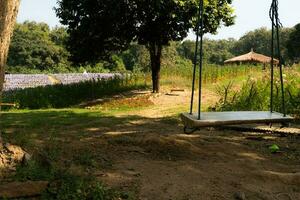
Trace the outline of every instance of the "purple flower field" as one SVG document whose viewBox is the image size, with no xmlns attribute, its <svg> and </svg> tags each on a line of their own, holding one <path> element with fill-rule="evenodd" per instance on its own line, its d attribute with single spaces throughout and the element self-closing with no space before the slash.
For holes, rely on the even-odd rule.
<svg viewBox="0 0 300 200">
<path fill-rule="evenodd" d="M 93 80 L 97 80 L 108 79 L 113 78 L 117 76 L 121 76 L 120 74 L 104 73 L 73 73 L 71 74 L 52 74 L 48 75 L 44 74 L 8 74 L 5 76 L 4 91 L 9 91 L 19 89 L 32 88 L 42 86 L 52 85 L 59 84 L 69 84 L 76 83 Z"/>
</svg>

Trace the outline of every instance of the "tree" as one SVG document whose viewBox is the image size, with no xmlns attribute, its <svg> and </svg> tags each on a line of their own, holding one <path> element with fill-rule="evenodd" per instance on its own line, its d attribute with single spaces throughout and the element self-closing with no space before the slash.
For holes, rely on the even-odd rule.
<svg viewBox="0 0 300 200">
<path fill-rule="evenodd" d="M 205 38 L 203 42 L 203 56 L 204 62 L 211 64 L 223 64 L 225 60 L 230 58 L 233 56 L 231 52 L 232 49 L 236 41 L 233 39 L 213 40 Z M 184 58 L 188 59 L 194 62 L 195 41 L 185 40 L 177 49 L 177 50 L 180 56 Z"/>
<path fill-rule="evenodd" d="M 121 58 L 122 58 L 127 70 L 133 71 L 137 71 L 148 72 L 149 70 L 149 65 L 150 61 L 149 54 L 146 48 L 143 46 L 136 43 L 132 43 L 129 47 L 129 49 L 121 53 Z"/>
<path fill-rule="evenodd" d="M 26 21 L 26 22 L 16 25 L 12 39 L 9 52 L 7 64 L 12 67 L 22 67 L 41 71 L 53 69 L 59 65 L 67 65 L 67 62 L 69 54 L 64 47 L 64 43 L 67 37 L 67 34 L 64 28 L 55 28 L 54 30 L 50 30 L 49 26 L 44 23 L 39 23 Z"/>
<path fill-rule="evenodd" d="M 12 34 L 18 11 L 19 5 L 19 0 L 0 0 L 0 103 L 2 102 L 1 100 L 4 81 L 5 71 L 5 67 L 7 59 L 8 51 Z M 1 106 L 0 104 L 0 108 L 1 110 Z"/>
<path fill-rule="evenodd" d="M 289 38 L 287 42 L 287 47 L 288 55 L 291 60 L 295 62 L 300 62 L 300 24 L 297 24 L 294 28 L 294 30 L 290 33 Z"/>
<path fill-rule="evenodd" d="M 192 61 L 193 63 L 194 61 L 195 44 L 195 41 L 190 40 L 186 40 L 182 42 L 182 44 L 178 46 L 177 50 L 180 56 L 186 59 L 188 59 Z M 205 50 L 204 51 L 205 53 Z"/>
<path fill-rule="evenodd" d="M 217 40 L 205 39 L 203 44 L 204 54 L 204 61 L 211 64 L 224 64 L 224 61 L 232 57 L 233 57 L 231 50 L 232 49 L 234 44 L 236 41 L 233 39 L 227 39 Z"/>
<path fill-rule="evenodd" d="M 272 36 L 271 30 L 264 27 L 249 32 L 242 36 L 235 44 L 231 51 L 232 55 L 239 55 L 247 53 L 252 49 L 256 52 L 259 53 L 269 56 L 271 56 L 271 34 Z M 280 39 L 282 55 L 284 60 L 288 60 L 287 51 L 287 46 L 286 48 L 288 38 L 290 34 L 291 30 L 290 28 L 282 28 L 280 31 Z"/>
<path fill-rule="evenodd" d="M 153 92 L 159 92 L 159 85 L 161 62 L 162 50 L 164 46 L 168 45 L 170 41 L 180 41 L 184 39 L 191 28 L 195 28 L 199 1 L 195 0 L 100 0 L 96 1 L 88 0 L 59 0 L 59 6 L 56 10 L 57 14 L 61 19 L 62 24 L 67 25 L 70 36 L 68 47 L 72 55 L 72 60 L 76 62 L 94 62 L 109 56 L 112 52 L 127 49 L 129 44 L 133 41 L 137 41 L 140 45 L 145 45 L 148 50 L 150 55 L 153 87 Z M 230 5 L 233 0 L 205 0 L 205 17 L 204 21 L 205 25 L 205 32 L 215 33 L 222 23 L 227 26 L 232 25 L 234 20 L 233 11 Z"/>
<path fill-rule="evenodd" d="M 69 36 L 66 29 L 67 28 L 56 26 L 49 34 L 51 41 L 53 42 L 57 45 L 62 47 L 66 47 L 66 43 Z"/>
<path fill-rule="evenodd" d="M 263 27 L 247 33 L 240 38 L 236 44 L 234 48 L 234 53 L 235 55 L 239 55 L 247 53 L 251 51 L 251 49 L 258 53 L 264 54 L 269 56 L 271 52 L 271 45 L 270 47 L 271 41 L 271 31 L 264 27 Z"/>
</svg>

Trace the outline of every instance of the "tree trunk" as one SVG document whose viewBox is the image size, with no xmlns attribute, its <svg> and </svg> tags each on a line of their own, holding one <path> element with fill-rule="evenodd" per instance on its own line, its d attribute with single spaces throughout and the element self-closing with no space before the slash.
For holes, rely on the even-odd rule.
<svg viewBox="0 0 300 200">
<path fill-rule="evenodd" d="M 10 42 L 16 20 L 17 15 L 20 2 L 19 0 L 0 0 L 0 114 L 1 116 L 1 111 L 2 95 L 4 80 L 5 72 L 5 68 Z M 1 134 L 0 136 L 0 144 L 1 142 Z M 1 128 L 0 130 L 0 135 L 1 133 Z"/>
<path fill-rule="evenodd" d="M 150 53 L 151 67 L 152 73 L 152 77 L 153 93 L 159 93 L 160 91 L 160 76 L 161 62 L 162 50 L 162 46 L 154 43 L 151 43 L 148 48 Z"/>
</svg>

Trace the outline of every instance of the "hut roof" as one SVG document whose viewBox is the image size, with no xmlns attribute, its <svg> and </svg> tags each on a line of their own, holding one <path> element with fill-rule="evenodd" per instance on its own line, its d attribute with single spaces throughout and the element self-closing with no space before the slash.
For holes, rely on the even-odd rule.
<svg viewBox="0 0 300 200">
<path fill-rule="evenodd" d="M 271 63 L 271 57 L 266 56 L 261 54 L 255 53 L 252 49 L 251 52 L 248 53 L 237 57 L 232 58 L 223 62 L 226 64 L 232 63 L 247 62 L 251 62 L 262 63 L 266 64 L 267 63 Z M 279 60 L 275 59 L 274 60 L 274 64 L 279 64 Z"/>
</svg>

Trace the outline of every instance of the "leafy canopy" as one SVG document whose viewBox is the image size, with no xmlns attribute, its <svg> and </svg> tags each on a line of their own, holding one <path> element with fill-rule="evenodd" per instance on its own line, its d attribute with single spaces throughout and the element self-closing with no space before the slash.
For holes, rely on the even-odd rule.
<svg viewBox="0 0 300 200">
<path fill-rule="evenodd" d="M 271 30 L 264 27 L 262 28 L 256 29 L 247 33 L 240 38 L 234 45 L 232 52 L 235 55 L 239 55 L 247 53 L 252 49 L 256 52 L 259 53 L 269 56 L 271 56 L 271 38 L 272 34 Z M 282 54 L 284 60 L 288 60 L 287 53 L 287 41 L 291 32 L 292 28 L 284 28 L 280 29 L 280 39 Z"/>
<path fill-rule="evenodd" d="M 41 70 L 48 70 L 53 68 L 59 65 L 66 65 L 69 63 L 67 61 L 69 54 L 64 47 L 63 44 L 67 37 L 66 32 L 64 28 L 57 28 L 50 30 L 49 26 L 43 23 L 29 22 L 28 21 L 21 24 L 16 24 L 10 47 L 8 58 L 8 65 L 15 67 L 24 67 L 32 69 Z"/>
<path fill-rule="evenodd" d="M 294 61 L 295 62 L 300 62 L 300 24 L 297 24 L 294 28 L 294 30 L 290 33 L 289 38 L 287 42 L 288 55 L 290 59 Z"/>
<path fill-rule="evenodd" d="M 70 38 L 68 42 L 68 48 L 71 52 L 73 61 L 78 63 L 89 62 L 96 62 L 100 59 L 108 58 L 112 52 L 125 50 L 132 41 L 136 41 L 140 44 L 148 46 L 151 45 L 161 46 L 168 45 L 170 41 L 180 41 L 186 37 L 190 29 L 195 28 L 196 25 L 199 0 L 96 0 L 60 0 L 56 12 L 61 19 L 61 23 L 67 26 L 70 34 Z M 231 26 L 234 20 L 233 9 L 230 5 L 233 0 L 205 0 L 205 32 L 216 33 L 217 29 L 222 25 Z"/>
</svg>

